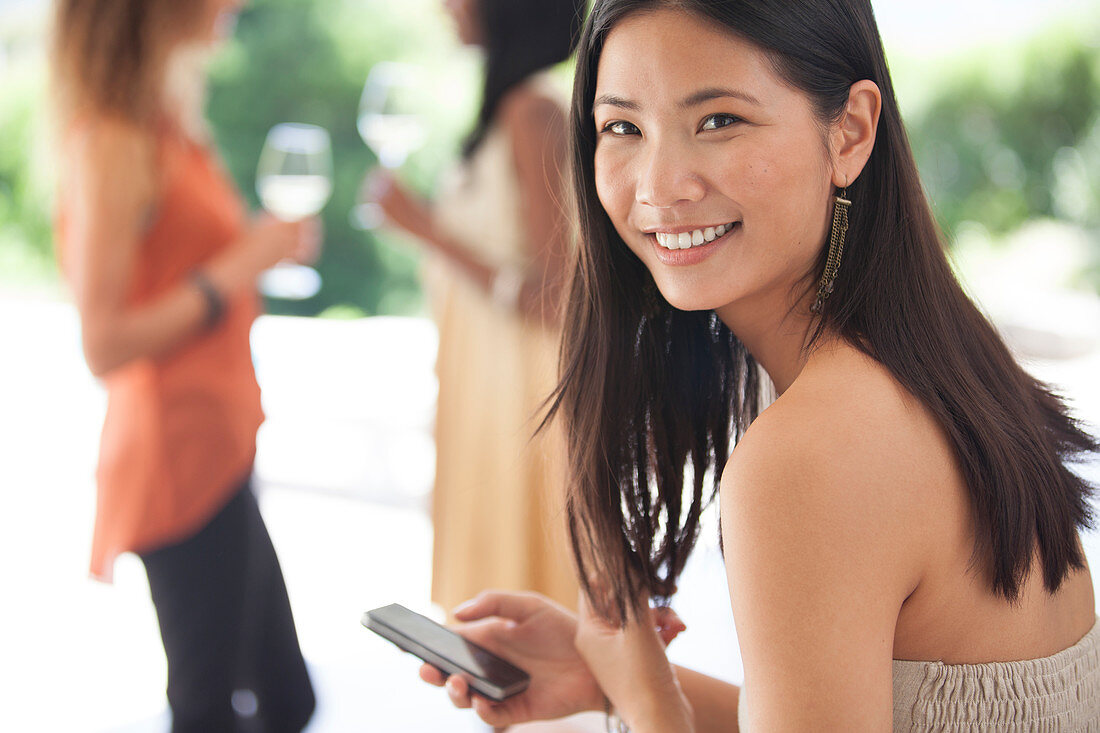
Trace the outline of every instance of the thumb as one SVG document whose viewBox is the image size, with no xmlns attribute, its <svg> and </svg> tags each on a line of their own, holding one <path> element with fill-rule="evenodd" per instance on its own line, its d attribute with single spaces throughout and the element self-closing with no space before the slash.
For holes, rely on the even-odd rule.
<svg viewBox="0 0 1100 733">
<path fill-rule="evenodd" d="M 534 593 L 515 593 L 499 591 L 484 591 L 474 598 L 456 607 L 452 612 L 456 619 L 462 621 L 471 621 L 492 616 L 496 616 L 521 622 L 530 617 L 546 604 L 545 599 Z"/>
</svg>

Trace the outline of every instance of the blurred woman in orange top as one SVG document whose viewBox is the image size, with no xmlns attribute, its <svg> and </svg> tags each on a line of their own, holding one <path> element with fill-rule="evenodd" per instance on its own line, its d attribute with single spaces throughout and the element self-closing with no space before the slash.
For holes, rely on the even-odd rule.
<svg viewBox="0 0 1100 733">
<path fill-rule="evenodd" d="M 137 552 L 146 568 L 168 661 L 168 696 L 175 733 L 233 731 L 239 723 L 230 700 L 234 690 L 252 690 L 259 704 L 248 730 L 301 731 L 316 704 L 298 643 L 281 571 L 250 486 L 256 431 L 263 418 L 248 337 L 258 306 L 254 283 L 260 272 L 286 258 L 308 259 L 320 241 L 315 221 L 289 225 L 264 216 L 249 221 L 241 199 L 211 149 L 202 116 L 203 57 L 232 19 L 240 0 L 57 0 L 52 53 L 52 79 L 62 171 L 57 222 L 58 254 L 80 313 L 85 357 L 92 372 L 103 379 L 109 395 L 97 473 L 98 495 L 91 572 L 110 581 L 114 559 L 122 552 Z"/>
</svg>

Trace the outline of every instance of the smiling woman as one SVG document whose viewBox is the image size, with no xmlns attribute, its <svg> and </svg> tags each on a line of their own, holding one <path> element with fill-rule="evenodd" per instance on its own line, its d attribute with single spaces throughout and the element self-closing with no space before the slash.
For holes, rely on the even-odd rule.
<svg viewBox="0 0 1100 733">
<path fill-rule="evenodd" d="M 804 94 L 776 79 L 769 59 L 747 43 L 713 26 L 689 18 L 684 20 L 699 43 L 714 51 L 700 59 L 691 54 L 653 55 L 642 61 L 620 52 L 601 55 L 593 114 L 597 138 L 595 154 L 596 188 L 600 203 L 614 221 L 617 233 L 651 272 L 663 296 L 676 308 L 690 311 L 719 309 L 735 298 L 744 301 L 752 289 L 775 286 L 788 290 L 791 282 L 805 274 L 824 237 L 831 188 L 824 126 L 807 108 Z M 613 52 L 627 39 L 647 49 L 673 49 L 678 42 L 669 23 L 652 23 L 648 13 L 627 19 L 607 40 Z M 867 106 L 863 146 L 847 153 L 866 157 L 880 101 L 874 85 L 863 85 L 852 101 Z M 838 184 L 854 174 L 838 171 Z"/>
<path fill-rule="evenodd" d="M 498 725 L 551 710 L 561 691 L 546 670 L 568 668 L 570 692 L 581 706 L 608 699 L 634 731 L 955 729 L 993 720 L 1007 728 L 1089 729 L 1100 723 L 1100 632 L 1078 530 L 1089 524 L 1088 487 L 1065 463 L 1098 449 L 1057 398 L 1016 364 L 997 334 L 954 280 L 917 175 L 868 0 L 597 0 L 580 43 L 571 120 L 581 244 L 569 302 L 557 412 L 567 421 L 572 474 L 567 513 L 586 601 L 572 625 L 540 599 L 492 593 L 462 611 L 461 620 L 503 615 L 515 625 L 480 627 L 471 634 L 533 673 L 529 691 L 499 706 L 475 701 L 481 717 Z M 669 600 L 698 533 L 700 512 L 720 489 L 725 566 L 746 676 L 741 690 L 669 664 L 661 647 L 681 628 L 666 614 L 651 615 L 648 604 Z M 575 632 L 575 653 L 567 661 L 549 640 L 564 627 Z M 780 396 L 766 410 L 760 392 L 764 373 Z M 451 681 L 452 696 L 466 704 L 462 682 Z"/>
</svg>

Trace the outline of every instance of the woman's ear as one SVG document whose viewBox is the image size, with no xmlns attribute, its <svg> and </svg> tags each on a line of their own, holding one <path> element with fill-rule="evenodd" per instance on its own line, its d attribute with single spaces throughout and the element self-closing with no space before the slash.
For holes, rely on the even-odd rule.
<svg viewBox="0 0 1100 733">
<path fill-rule="evenodd" d="M 861 80 L 851 86 L 847 103 L 839 121 L 834 125 L 831 135 L 833 159 L 832 182 L 836 187 L 846 187 L 857 179 L 869 158 L 874 146 L 881 109 L 881 94 L 877 85 L 869 80 Z"/>
</svg>

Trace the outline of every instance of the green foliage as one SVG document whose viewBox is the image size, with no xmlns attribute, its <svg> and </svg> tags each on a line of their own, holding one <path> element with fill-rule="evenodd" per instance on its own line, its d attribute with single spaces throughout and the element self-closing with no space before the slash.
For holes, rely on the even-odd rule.
<svg viewBox="0 0 1100 733">
<path fill-rule="evenodd" d="M 24 280 L 43 281 L 53 269 L 50 209 L 49 181 L 38 135 L 43 126 L 43 118 L 40 102 L 43 75 L 41 67 L 6 68 L 0 76 L 0 268 L 4 272 L 18 272 Z"/>
<path fill-rule="evenodd" d="M 416 188 L 427 191 L 454 155 L 476 103 L 475 70 L 468 57 L 458 53 L 438 0 L 255 0 L 241 13 L 236 34 L 218 56 L 212 69 L 207 111 L 218 147 L 233 178 L 251 205 L 257 207 L 254 170 L 268 129 L 279 122 L 308 122 L 326 127 L 333 138 L 335 193 L 323 213 L 326 243 L 318 266 L 324 285 L 318 296 L 306 301 L 269 301 L 269 311 L 296 315 L 406 313 L 421 309 L 416 252 L 389 232 L 357 232 L 348 222 L 363 175 L 378 163 L 356 133 L 356 115 L 361 88 L 371 65 L 382 60 L 407 60 L 426 67 L 440 88 L 425 91 L 431 137 L 429 144 L 410 159 L 401 174 Z M 38 52 L 6 60 L 0 47 L 0 279 L 9 284 L 56 280 L 52 249 L 50 188 L 53 180 L 44 158 L 30 153 L 48 143 L 44 121 L 45 62 Z M 21 32 L 18 38 L 7 39 L 8 29 L 0 29 L 0 46 L 8 42 L 25 47 L 27 37 L 41 41 L 41 29 Z"/>
<path fill-rule="evenodd" d="M 334 156 L 334 194 L 323 214 L 326 242 L 317 267 L 324 283 L 320 294 L 307 301 L 271 301 L 268 305 L 271 312 L 305 315 L 348 312 L 345 306 L 367 314 L 414 311 L 420 305 L 414 252 L 387 241 L 384 233 L 356 231 L 349 223 L 349 213 L 355 205 L 362 176 L 377 162 L 356 133 L 356 116 L 360 92 L 369 67 L 378 61 L 406 57 L 425 65 L 442 59 L 454 48 L 445 42 L 447 29 L 433 19 L 434 4 L 422 2 L 385 3 L 343 2 L 336 0 L 257 0 L 241 14 L 234 40 L 214 68 L 207 111 L 230 171 L 255 206 L 255 166 L 267 132 L 274 124 L 290 121 L 317 124 L 330 130 Z M 435 115 L 448 124 L 432 126 L 434 143 L 420 158 L 448 161 L 463 122 L 447 115 Z M 422 185 L 436 175 L 439 169 L 410 166 L 411 177 Z"/>
<path fill-rule="evenodd" d="M 948 73 L 930 75 L 936 85 L 934 97 L 919 113 L 908 115 L 910 134 L 923 178 L 942 225 L 954 232 L 963 221 L 979 221 L 995 235 L 1007 234 L 1030 218 L 1057 217 L 1085 227 L 1100 227 L 1100 46 L 1090 42 L 1085 28 L 1054 30 L 1022 46 L 991 50 L 942 69 Z"/>
<path fill-rule="evenodd" d="M 424 93 L 431 135 L 429 144 L 406 164 L 401 174 L 415 187 L 427 192 L 456 154 L 458 141 L 468 128 L 478 97 L 474 59 L 458 51 L 438 0 L 253 0 L 242 13 L 236 35 L 219 56 L 212 72 L 208 113 L 221 151 L 242 192 L 255 205 L 255 167 L 267 130 L 278 122 L 308 122 L 325 126 L 332 134 L 335 162 L 335 192 L 323 215 L 326 230 L 324 254 L 318 265 L 325 286 L 317 297 L 303 302 L 271 301 L 271 311 L 298 315 L 413 312 L 420 307 L 415 254 L 407 242 L 385 232 L 358 232 L 347 223 L 362 177 L 377 162 L 358 136 L 354 123 L 362 84 L 371 66 L 381 60 L 408 60 L 427 68 L 434 85 Z M 1100 101 L 1100 19 L 1096 23 L 1049 30 L 1029 42 L 933 61 L 923 59 L 906 74 L 904 59 L 895 59 L 895 75 L 918 162 L 940 222 L 951 233 L 970 220 L 999 236 L 1036 217 L 1055 217 L 1086 229 L 1100 243 Z M 49 168 L 44 157 L 30 154 L 44 143 L 44 65 L 39 54 L 28 54 L 0 62 L 0 278 L 39 281 L 53 270 Z M 1100 284 L 1100 253 L 1096 281 Z"/>
</svg>

